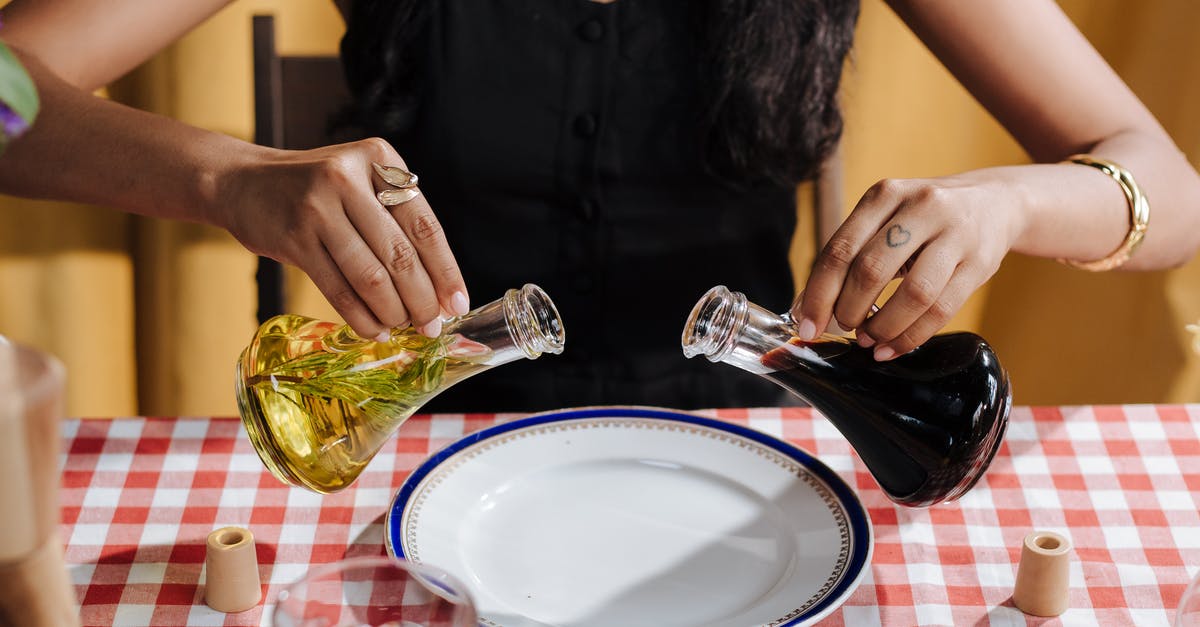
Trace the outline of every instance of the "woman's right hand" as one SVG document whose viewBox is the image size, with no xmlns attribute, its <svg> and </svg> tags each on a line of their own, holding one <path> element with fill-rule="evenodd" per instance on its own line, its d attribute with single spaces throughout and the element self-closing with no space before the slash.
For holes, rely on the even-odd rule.
<svg viewBox="0 0 1200 627">
<path fill-rule="evenodd" d="M 334 308 L 360 337 L 381 339 L 392 328 L 411 324 L 426 336 L 437 336 L 441 329 L 441 312 L 462 316 L 470 309 L 464 281 L 439 223 L 423 194 L 395 207 L 383 207 L 375 192 L 390 187 L 373 171 L 372 162 L 406 168 L 405 163 L 385 140 L 373 138 L 306 151 L 261 150 L 253 160 L 232 167 L 215 178 L 215 222 L 232 233 L 249 251 L 296 266 L 306 272 Z"/>
</svg>

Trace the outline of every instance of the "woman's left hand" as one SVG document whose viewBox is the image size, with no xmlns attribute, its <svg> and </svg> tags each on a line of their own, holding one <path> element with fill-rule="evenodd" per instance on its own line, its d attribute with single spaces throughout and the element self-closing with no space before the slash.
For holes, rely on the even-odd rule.
<svg viewBox="0 0 1200 627">
<path fill-rule="evenodd" d="M 970 295 L 993 275 L 1025 226 L 1019 190 L 1000 177 L 989 177 L 986 169 L 937 179 L 884 179 L 871 187 L 818 255 L 802 296 L 791 309 L 802 339 L 812 339 L 834 319 L 843 328 L 856 330 L 860 346 L 873 347 L 876 360 L 884 361 L 909 352 L 938 332 L 963 305 Z M 869 311 L 887 284 L 897 276 L 903 278 L 893 296 L 872 316 Z"/>
</svg>

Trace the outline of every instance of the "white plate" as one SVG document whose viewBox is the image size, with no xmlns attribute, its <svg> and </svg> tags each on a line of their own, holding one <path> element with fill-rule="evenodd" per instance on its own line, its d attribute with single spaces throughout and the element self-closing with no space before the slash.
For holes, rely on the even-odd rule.
<svg viewBox="0 0 1200 627">
<path fill-rule="evenodd" d="M 805 452 L 785 442 L 744 427 L 689 414 L 641 408 L 597 408 L 542 414 L 491 427 L 466 437 L 435 454 L 405 480 L 387 516 L 385 538 L 390 554 L 442 568 L 470 587 L 484 625 L 509 627 L 698 626 L 804 625 L 815 621 L 838 607 L 857 586 L 869 563 L 873 544 L 869 518 L 853 491 L 830 469 Z"/>
</svg>

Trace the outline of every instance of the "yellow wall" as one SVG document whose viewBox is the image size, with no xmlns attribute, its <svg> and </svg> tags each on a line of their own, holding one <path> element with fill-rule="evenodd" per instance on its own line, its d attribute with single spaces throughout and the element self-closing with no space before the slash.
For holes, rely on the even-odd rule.
<svg viewBox="0 0 1200 627">
<path fill-rule="evenodd" d="M 58 354 L 68 365 L 68 412 L 77 415 L 170 414 L 233 414 L 232 363 L 254 329 L 254 258 L 226 233 L 211 228 L 128 216 L 110 210 L 0 198 L 0 332 Z M 1174 272 L 1092 275 L 1060 267 L 1050 261 L 1013 257 L 950 325 L 978 331 L 991 340 L 1013 374 L 1018 403 L 1066 403 L 1200 401 L 1200 357 L 1190 352 L 1184 325 L 1200 318 L 1200 260 Z M 1024 161 L 1023 153 L 878 0 L 865 0 L 856 48 L 846 83 L 846 194 L 848 203 L 879 178 L 938 175 L 980 166 Z M 112 88 L 113 98 L 248 140 L 252 135 L 250 16 L 261 11 L 277 14 L 278 45 L 284 54 L 333 53 L 343 26 L 328 0 L 240 0 Z M 1136 12 L 1119 0 L 1070 0 L 1061 4 L 1197 163 L 1200 154 L 1200 44 L 1188 27 L 1200 23 L 1200 4 L 1186 0 L 1150 0 L 1137 3 Z M 292 310 L 328 318 L 332 312 L 303 276 L 289 275 Z M 798 238 L 795 262 L 801 276 L 812 254 L 806 238 Z"/>
<path fill-rule="evenodd" d="M 1013 377 L 1016 401 L 1022 404 L 1200 401 L 1200 356 L 1189 350 L 1191 337 L 1184 327 L 1200 318 L 1200 259 L 1170 272 L 1092 274 L 1066 268 L 1051 261 L 1011 255 L 987 287 L 977 293 L 950 326 L 978 331 L 993 343 Z M 883 177 L 939 175 L 976 167 L 1028 161 L 1024 153 L 880 1 L 865 1 L 852 68 L 847 76 L 846 191 L 850 201 L 873 182 Z M 1200 42 L 1193 33 L 1200 21 L 1200 3 L 1183 0 L 1139 1 L 1135 10 L 1121 0 L 1072 0 L 1059 3 L 1117 71 L 1152 110 L 1194 164 L 1200 164 Z"/>
</svg>

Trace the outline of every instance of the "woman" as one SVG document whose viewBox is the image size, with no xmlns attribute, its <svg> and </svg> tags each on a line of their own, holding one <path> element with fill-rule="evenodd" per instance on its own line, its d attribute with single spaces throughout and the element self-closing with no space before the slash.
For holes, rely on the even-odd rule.
<svg viewBox="0 0 1200 627">
<path fill-rule="evenodd" d="M 792 293 L 786 255 L 793 223 L 792 185 L 811 175 L 841 131 L 834 94 L 857 12 L 856 2 L 715 0 L 705 4 L 658 2 L 349 2 L 343 54 L 367 129 L 385 137 L 300 153 L 269 150 L 95 99 L 85 93 L 123 73 L 222 6 L 224 1 L 198 0 L 186 6 L 95 7 L 81 0 L 45 3 L 17 0 L 5 9 L 5 36 L 32 66 L 45 106 L 38 125 L 0 160 L 0 187 L 11 193 L 62 198 L 221 225 L 253 251 L 302 267 L 357 332 L 368 337 L 407 322 L 436 335 L 439 313 L 467 310 L 467 287 L 489 299 L 525 281 L 539 282 L 554 297 L 572 334 L 564 357 L 505 367 L 458 386 L 438 409 L 531 409 L 598 403 L 646 403 L 681 407 L 776 404 L 779 397 L 767 384 L 727 368 L 682 360 L 676 338 L 687 308 L 707 287 L 724 282 L 771 309 L 785 309 Z M 931 336 L 996 269 L 1007 251 L 1154 270 L 1184 263 L 1200 245 L 1200 179 L 1153 118 L 1049 0 L 962 3 L 894 0 L 891 5 L 957 77 L 1020 141 L 1039 164 L 980 170 L 935 179 L 883 181 L 869 189 L 820 255 L 793 313 L 806 337 L 835 319 L 885 360 L 905 353 Z M 1092 165 L 1104 160 L 1123 165 L 1153 203 L 1153 227 L 1126 261 L 1132 212 L 1119 184 Z M 424 194 L 385 213 L 372 194 L 385 185 L 370 174 L 372 161 L 419 171 Z M 906 271 L 895 296 L 868 320 L 869 308 L 889 279 Z M 1097 161 L 1058 163 L 1075 153 L 1090 153 Z"/>
</svg>

